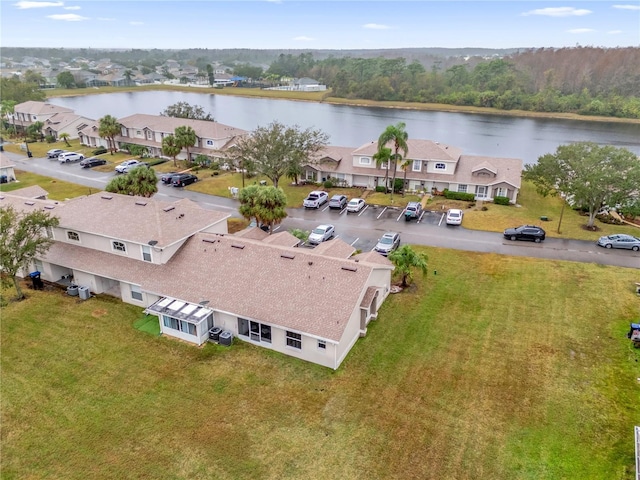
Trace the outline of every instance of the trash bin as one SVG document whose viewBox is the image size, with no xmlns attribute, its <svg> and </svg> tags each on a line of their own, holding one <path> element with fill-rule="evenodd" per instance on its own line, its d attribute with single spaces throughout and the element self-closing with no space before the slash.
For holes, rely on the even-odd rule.
<svg viewBox="0 0 640 480">
<path fill-rule="evenodd" d="M 76 285 L 71 285 L 67 287 L 67 294 L 71 296 L 78 296 L 78 286 Z"/>
<path fill-rule="evenodd" d="M 79 286 L 78 289 L 78 294 L 80 298 L 80 299 L 85 300 L 90 298 L 91 296 L 89 288 L 85 286 Z"/>
<path fill-rule="evenodd" d="M 218 327 L 213 327 L 209 332 L 209 339 L 215 342 L 218 342 L 219 340 L 220 333 L 222 332 L 222 328 Z"/>
<path fill-rule="evenodd" d="M 31 151 L 29 151 L 27 152 L 28 158 L 32 158 L 33 156 L 33 155 Z"/>
<path fill-rule="evenodd" d="M 227 346 L 230 346 L 232 342 L 233 338 L 233 336 L 232 332 L 228 331 L 222 331 L 219 335 L 219 344 Z"/>
<path fill-rule="evenodd" d="M 32 281 L 32 285 L 35 290 L 42 290 L 44 285 L 42 280 L 41 279 L 41 272 L 37 271 L 33 271 L 29 275 Z"/>
</svg>

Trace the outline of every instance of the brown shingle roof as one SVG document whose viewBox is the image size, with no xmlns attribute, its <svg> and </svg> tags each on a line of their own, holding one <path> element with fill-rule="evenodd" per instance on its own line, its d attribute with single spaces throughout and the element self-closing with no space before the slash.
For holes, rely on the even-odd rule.
<svg viewBox="0 0 640 480">
<path fill-rule="evenodd" d="M 4 168 L 13 167 L 15 166 L 15 163 L 11 161 L 8 155 L 4 154 L 5 153 L 0 152 L 0 168 Z"/>
<path fill-rule="evenodd" d="M 190 126 L 199 138 L 216 139 L 224 139 L 247 134 L 247 131 L 213 121 L 187 119 L 155 115 L 139 114 L 135 114 L 130 116 L 119 119 L 118 122 L 128 128 L 132 128 L 139 129 L 148 128 L 155 132 L 174 133 L 176 127 L 185 126 Z"/>
<path fill-rule="evenodd" d="M 30 199 L 41 199 L 46 200 L 48 193 L 45 189 L 38 185 L 31 186 L 13 190 L 11 192 L 11 194 L 17 196 Z"/>
<path fill-rule="evenodd" d="M 415 139 L 407 139 L 408 151 L 405 158 L 419 160 L 437 160 L 456 161 L 463 151 L 457 147 L 450 146 L 442 143 L 429 140 Z M 360 155 L 373 156 L 378 150 L 378 141 L 365 144 L 353 151 L 353 155 Z"/>
<path fill-rule="evenodd" d="M 330 241 L 321 243 L 314 248 L 314 251 L 319 254 L 339 258 L 347 259 L 357 250 L 347 243 L 340 239 L 337 238 Z"/>
<path fill-rule="evenodd" d="M 38 101 L 28 101 L 17 105 L 14 107 L 14 111 L 18 113 L 30 114 L 34 115 L 45 114 L 50 114 L 64 112 L 69 112 L 73 113 L 72 109 Z"/>
</svg>

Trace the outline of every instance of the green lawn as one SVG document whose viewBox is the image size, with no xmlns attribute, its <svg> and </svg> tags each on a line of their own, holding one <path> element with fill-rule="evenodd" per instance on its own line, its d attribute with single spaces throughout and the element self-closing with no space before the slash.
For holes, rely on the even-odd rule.
<svg viewBox="0 0 640 480">
<path fill-rule="evenodd" d="M 18 181 L 5 184 L 0 184 L 0 191 L 7 192 L 35 185 L 38 185 L 45 189 L 49 194 L 48 198 L 52 200 L 63 200 L 83 195 L 87 195 L 99 191 L 89 187 L 48 177 L 33 173 L 20 170 L 15 171 Z"/>
<path fill-rule="evenodd" d="M 638 383 L 640 351 L 632 349 L 625 335 L 630 321 L 637 321 L 639 301 L 632 284 L 639 279 L 636 270 L 580 263 L 549 261 L 421 247 L 429 256 L 429 276 L 417 278 L 416 286 L 387 300 L 365 338 L 360 339 L 337 373 L 238 341 L 230 348 L 211 345 L 199 348 L 137 330 L 133 325 L 141 316 L 141 309 L 103 296 L 83 301 L 60 292 L 28 292 L 28 300 L 3 307 L 1 326 L 2 459 L 0 477 L 8 479 L 38 478 L 269 479 L 430 479 L 632 480 L 634 465 L 633 425 L 640 424 Z"/>
</svg>

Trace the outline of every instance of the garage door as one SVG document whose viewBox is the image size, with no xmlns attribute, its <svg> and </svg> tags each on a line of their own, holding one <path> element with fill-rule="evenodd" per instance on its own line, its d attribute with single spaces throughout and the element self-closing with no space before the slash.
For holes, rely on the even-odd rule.
<svg viewBox="0 0 640 480">
<path fill-rule="evenodd" d="M 368 187 L 369 181 L 369 177 L 365 175 L 354 175 L 353 178 L 353 186 L 364 187 Z"/>
</svg>

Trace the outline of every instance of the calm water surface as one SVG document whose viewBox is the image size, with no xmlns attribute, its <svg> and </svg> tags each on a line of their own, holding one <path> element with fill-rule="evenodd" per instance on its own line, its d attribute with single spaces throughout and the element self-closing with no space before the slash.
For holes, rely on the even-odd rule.
<svg viewBox="0 0 640 480">
<path fill-rule="evenodd" d="M 283 100 L 247 98 L 233 96 L 169 91 L 113 93 L 49 99 L 51 103 L 73 109 L 77 113 L 93 119 L 109 114 L 118 118 L 138 113 L 157 115 L 169 105 L 182 101 L 201 106 L 219 122 L 244 129 L 251 130 L 277 120 L 287 125 L 298 125 L 303 128 L 311 127 L 320 129 L 330 135 L 329 143 L 333 145 L 357 147 L 376 139 L 387 126 L 401 121 L 406 123 L 410 138 L 428 139 L 460 147 L 466 154 L 521 158 L 526 163 L 534 163 L 540 155 L 555 152 L 557 146 L 578 141 L 588 141 L 628 148 L 640 156 L 640 124 L 630 124 L 568 120 L 523 118 L 465 113 L 433 112 L 369 107 L 361 107 Z"/>
</svg>

